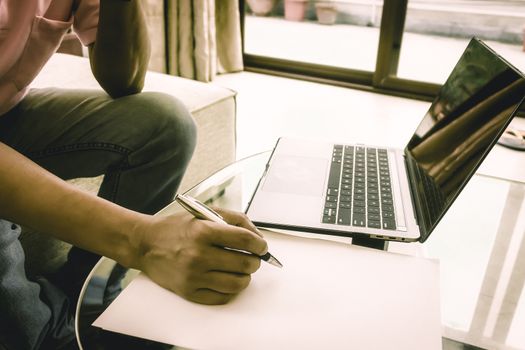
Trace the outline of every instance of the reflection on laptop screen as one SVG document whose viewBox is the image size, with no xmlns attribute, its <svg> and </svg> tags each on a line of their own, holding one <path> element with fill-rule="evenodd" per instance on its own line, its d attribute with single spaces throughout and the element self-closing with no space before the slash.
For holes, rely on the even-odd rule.
<svg viewBox="0 0 525 350">
<path fill-rule="evenodd" d="M 409 169 L 417 180 L 412 184 L 421 205 L 424 231 L 429 232 L 437 223 L 452 201 L 475 171 L 510 121 L 525 96 L 525 80 L 523 75 L 504 61 L 477 39 L 473 39 L 469 45 L 414 134 L 405 151 Z"/>
</svg>

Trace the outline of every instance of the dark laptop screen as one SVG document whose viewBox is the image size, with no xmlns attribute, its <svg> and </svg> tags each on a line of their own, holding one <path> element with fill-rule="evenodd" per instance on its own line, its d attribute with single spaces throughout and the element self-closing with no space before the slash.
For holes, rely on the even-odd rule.
<svg viewBox="0 0 525 350">
<path fill-rule="evenodd" d="M 480 164 L 511 120 L 525 95 L 525 80 L 523 75 L 507 63 L 477 39 L 472 39 L 465 51 L 414 134 L 405 151 L 417 207 L 419 207 L 419 218 L 422 234 L 422 241 L 424 241 Z"/>
</svg>

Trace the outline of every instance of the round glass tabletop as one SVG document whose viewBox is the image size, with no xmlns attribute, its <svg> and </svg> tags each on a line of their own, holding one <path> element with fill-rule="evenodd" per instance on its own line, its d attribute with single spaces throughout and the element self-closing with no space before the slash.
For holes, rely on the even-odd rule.
<svg viewBox="0 0 525 350">
<path fill-rule="evenodd" d="M 511 348 L 525 350 L 525 287 L 525 208 L 522 204 L 525 198 L 525 184 L 511 181 L 475 175 L 469 183 L 427 241 L 423 244 L 392 243 L 388 244 L 388 251 L 440 259 L 441 310 L 443 349 Z M 81 349 L 181 349 L 174 346 L 108 332 L 91 325 L 139 272 L 124 268 L 111 259 L 102 258 L 85 281 L 77 307 L 76 320 L 77 339 Z M 188 191 L 188 195 L 215 206 L 244 212 L 264 170 L 271 152 L 264 152 L 236 162 L 214 174 Z M 168 215 L 184 209 L 173 202 L 156 215 Z"/>
<path fill-rule="evenodd" d="M 92 324 L 129 283 L 140 273 L 136 270 L 124 268 L 111 259 L 103 257 L 92 270 L 85 282 L 81 292 L 77 306 L 76 319 L 76 329 L 77 341 L 81 349 L 180 349 L 182 348 L 115 333 L 92 326 Z M 205 203 L 211 203 L 215 206 L 233 210 L 242 211 L 246 208 L 251 194 L 255 189 L 268 161 L 271 152 L 263 152 L 236 162 L 217 172 L 189 190 L 184 193 Z M 165 216 L 183 210 L 177 203 L 173 202 L 156 214 Z"/>
</svg>

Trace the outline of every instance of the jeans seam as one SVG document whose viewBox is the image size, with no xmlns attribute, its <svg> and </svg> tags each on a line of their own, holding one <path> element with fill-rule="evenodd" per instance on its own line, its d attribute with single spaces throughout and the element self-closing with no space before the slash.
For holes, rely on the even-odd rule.
<svg viewBox="0 0 525 350">
<path fill-rule="evenodd" d="M 98 142 L 92 142 L 88 143 L 79 143 L 64 145 L 56 147 L 50 147 L 38 152 L 29 152 L 30 158 L 35 158 L 37 159 L 41 157 L 53 155 L 55 154 L 72 152 L 80 150 L 102 150 L 111 151 L 125 155 L 129 155 L 132 151 L 129 149 L 119 145 L 110 143 Z"/>
<path fill-rule="evenodd" d="M 116 202 L 116 198 L 118 185 L 122 171 L 129 163 L 127 157 L 119 164 L 122 165 L 118 168 L 122 170 L 115 173 L 114 174 L 115 177 L 113 183 L 113 187 L 111 191 L 111 198 L 107 198 L 112 202 Z"/>
<path fill-rule="evenodd" d="M 119 168 L 120 170 L 114 173 L 114 179 L 110 197 L 105 199 L 114 202 L 116 197 L 118 185 L 122 169 L 124 169 L 129 163 L 128 156 L 133 152 L 130 149 L 116 144 L 100 142 L 91 142 L 89 143 L 79 143 L 64 145 L 57 147 L 50 147 L 38 152 L 30 152 L 28 156 L 33 159 L 38 159 L 43 157 L 83 150 L 100 150 L 109 151 L 121 154 L 125 156 L 123 160 L 119 164 Z M 111 169 L 108 169 L 107 175 Z"/>
</svg>

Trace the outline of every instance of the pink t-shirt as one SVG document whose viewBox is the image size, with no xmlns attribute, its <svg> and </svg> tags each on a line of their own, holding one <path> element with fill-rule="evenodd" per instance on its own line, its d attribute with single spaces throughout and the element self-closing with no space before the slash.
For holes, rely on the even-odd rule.
<svg viewBox="0 0 525 350">
<path fill-rule="evenodd" d="M 0 117 L 21 101 L 27 92 L 29 85 L 58 47 L 64 35 L 71 26 L 83 44 L 87 46 L 95 41 L 98 22 L 99 6 L 99 0 L 0 0 Z"/>
</svg>

